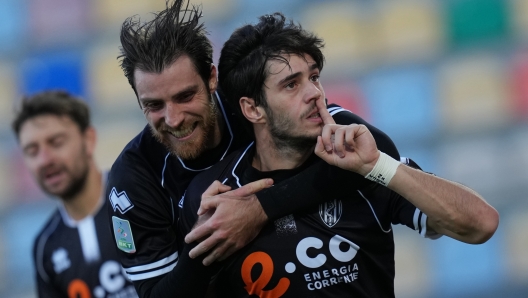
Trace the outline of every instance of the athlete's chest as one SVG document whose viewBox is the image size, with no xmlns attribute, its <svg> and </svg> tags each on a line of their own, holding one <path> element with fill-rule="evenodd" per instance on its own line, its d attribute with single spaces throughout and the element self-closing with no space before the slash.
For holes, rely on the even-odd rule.
<svg viewBox="0 0 528 298">
<path fill-rule="evenodd" d="M 279 297 L 318 297 L 322 295 L 350 295 L 350 293 L 364 294 L 365 286 L 373 275 L 386 269 L 376 264 L 393 259 L 393 240 L 389 225 L 384 231 L 378 222 L 387 222 L 388 213 L 380 210 L 376 213 L 368 202 L 358 195 L 352 197 L 332 200 L 311 209 L 306 213 L 286 216 L 268 225 L 251 245 L 244 249 L 226 269 L 230 272 L 236 288 L 240 289 L 239 296 L 254 294 L 260 296 Z"/>
<path fill-rule="evenodd" d="M 63 293 L 67 293 L 71 297 L 114 297 L 117 293 L 123 297 L 136 297 L 133 285 L 123 276 L 121 266 L 117 260 L 115 250 L 106 239 L 111 239 L 110 230 L 97 223 L 88 221 L 76 227 L 68 227 L 62 224 L 49 239 L 44 250 L 44 265 L 54 285 Z"/>
</svg>

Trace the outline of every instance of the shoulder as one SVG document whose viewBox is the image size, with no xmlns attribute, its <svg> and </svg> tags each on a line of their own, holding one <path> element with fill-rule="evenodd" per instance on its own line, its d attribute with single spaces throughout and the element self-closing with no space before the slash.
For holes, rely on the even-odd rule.
<svg viewBox="0 0 528 298">
<path fill-rule="evenodd" d="M 142 131 L 127 144 L 113 164 L 108 174 L 108 184 L 127 184 L 142 181 L 146 178 L 161 173 L 168 152 L 164 146 L 155 139 L 147 125 Z"/>
<path fill-rule="evenodd" d="M 45 252 L 47 246 L 54 234 L 58 233 L 63 225 L 62 218 L 58 209 L 53 212 L 53 213 L 38 233 L 33 243 L 33 255 L 37 268 L 41 267 L 44 262 L 44 258 Z"/>
<path fill-rule="evenodd" d="M 207 170 L 202 172 L 195 177 L 191 182 L 188 188 L 188 193 L 194 194 L 197 193 L 201 194 L 216 180 L 222 182 L 226 179 L 232 177 L 232 170 L 236 164 L 236 162 L 240 156 L 243 150 L 242 149 L 238 149 L 233 152 Z"/>
</svg>

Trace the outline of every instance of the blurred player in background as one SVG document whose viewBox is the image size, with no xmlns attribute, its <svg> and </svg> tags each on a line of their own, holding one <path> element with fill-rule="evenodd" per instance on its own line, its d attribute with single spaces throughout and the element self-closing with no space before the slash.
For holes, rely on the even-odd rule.
<svg viewBox="0 0 528 298">
<path fill-rule="evenodd" d="M 33 254 L 36 272 L 38 297 L 137 297 L 134 287 L 123 275 L 121 266 L 117 260 L 117 254 L 108 221 L 107 200 L 103 199 L 106 177 L 98 168 L 93 157 L 96 145 L 96 132 L 90 121 L 90 111 L 85 103 L 65 92 L 59 91 L 46 91 L 24 98 L 13 122 L 12 127 L 22 151 L 24 162 L 44 192 L 58 199 L 59 206 L 40 232 L 34 243 Z"/>
</svg>

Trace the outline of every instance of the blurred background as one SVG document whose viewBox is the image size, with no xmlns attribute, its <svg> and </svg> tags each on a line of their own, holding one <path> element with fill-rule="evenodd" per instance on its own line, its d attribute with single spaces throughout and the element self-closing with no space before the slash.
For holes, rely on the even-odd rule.
<svg viewBox="0 0 528 298">
<path fill-rule="evenodd" d="M 412 157 L 427 171 L 467 185 L 479 192 L 499 211 L 501 218 L 499 229 L 491 240 L 480 246 L 463 244 L 444 237 L 435 241 L 422 239 L 415 232 L 403 227 L 395 227 L 396 255 L 396 297 L 528 297 L 528 98 L 528 1 L 524 0 L 333 0 L 192 0 L 196 4 L 203 3 L 204 19 L 214 45 L 216 62 L 222 45 L 234 28 L 255 20 L 258 15 L 281 11 L 324 39 L 327 63 L 322 74 L 322 80 L 328 99 L 358 114 L 384 131 L 394 140 L 402 156 Z M 42 193 L 24 167 L 18 147 L 10 126 L 16 104 L 23 95 L 51 88 L 65 89 L 85 99 L 93 110 L 93 121 L 99 133 L 97 157 L 100 167 L 108 169 L 123 147 L 146 123 L 134 95 L 118 65 L 119 29 L 125 18 L 136 14 L 147 19 L 166 5 L 163 0 L 0 0 L 0 198 L 0 297 L 35 297 L 31 249 L 33 239 L 57 203 Z"/>
</svg>

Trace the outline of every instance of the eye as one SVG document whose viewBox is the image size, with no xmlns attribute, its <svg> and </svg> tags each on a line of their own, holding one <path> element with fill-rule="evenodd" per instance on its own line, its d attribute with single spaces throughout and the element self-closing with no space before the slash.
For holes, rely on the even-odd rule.
<svg viewBox="0 0 528 298">
<path fill-rule="evenodd" d="M 62 146 L 65 142 L 65 137 L 63 136 L 59 136 L 54 138 L 50 141 L 51 146 L 56 148 Z"/>
<path fill-rule="evenodd" d="M 296 82 L 294 81 L 291 82 L 285 85 L 285 88 L 290 90 L 294 88 L 295 88 Z"/>
<path fill-rule="evenodd" d="M 320 75 L 316 74 L 318 75 L 314 75 L 309 79 L 313 82 L 318 82 L 320 77 Z"/>
<path fill-rule="evenodd" d="M 37 146 L 32 146 L 34 145 L 27 147 L 23 150 L 23 154 L 28 157 L 35 157 L 37 155 L 38 151 L 38 150 Z"/>
<path fill-rule="evenodd" d="M 143 105 L 143 109 L 147 111 L 155 111 L 160 110 L 163 106 L 163 104 L 158 102 L 144 102 Z"/>
<path fill-rule="evenodd" d="M 195 92 L 187 92 L 189 93 L 185 93 L 178 97 L 177 101 L 180 103 L 184 103 L 188 102 L 192 100 L 195 94 Z"/>
</svg>

